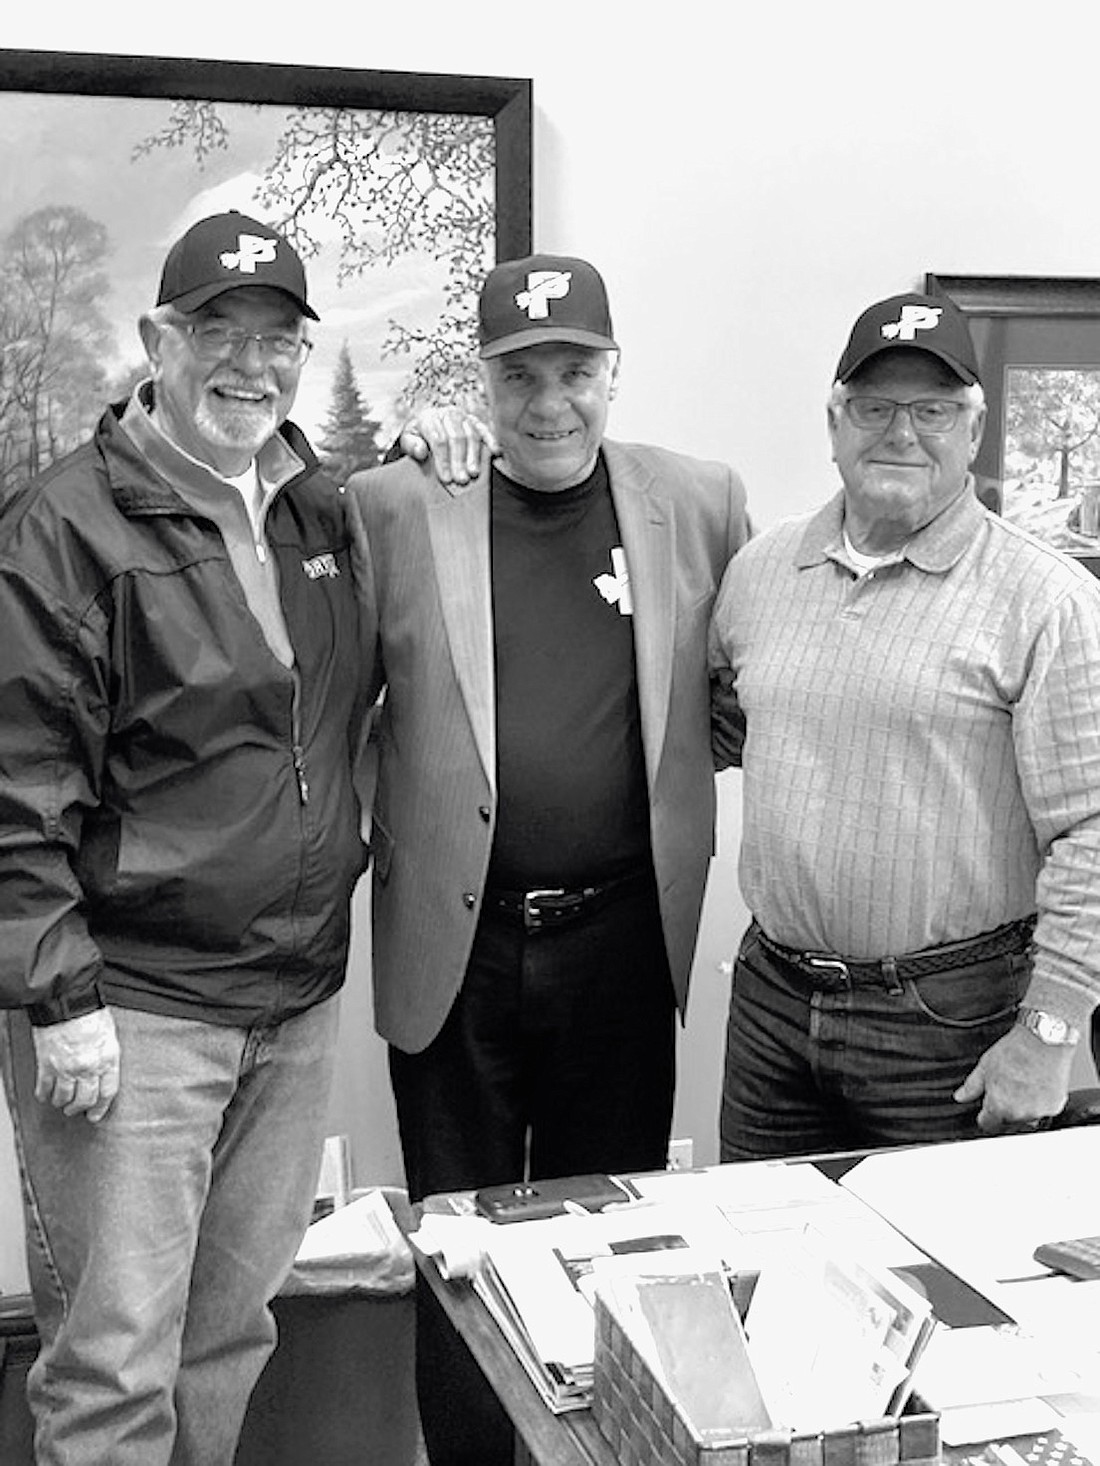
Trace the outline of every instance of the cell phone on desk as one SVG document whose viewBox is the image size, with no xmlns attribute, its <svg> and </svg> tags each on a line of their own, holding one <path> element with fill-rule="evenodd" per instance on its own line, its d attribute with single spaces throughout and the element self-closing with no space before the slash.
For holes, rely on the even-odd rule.
<svg viewBox="0 0 1100 1466">
<path fill-rule="evenodd" d="M 477 1190 L 475 1198 L 478 1211 L 490 1220 L 500 1223 L 541 1219 L 566 1213 L 570 1208 L 565 1203 L 571 1203 L 590 1212 L 598 1212 L 606 1205 L 637 1200 L 637 1193 L 626 1182 L 601 1173 L 582 1175 L 485 1187 Z"/>
</svg>

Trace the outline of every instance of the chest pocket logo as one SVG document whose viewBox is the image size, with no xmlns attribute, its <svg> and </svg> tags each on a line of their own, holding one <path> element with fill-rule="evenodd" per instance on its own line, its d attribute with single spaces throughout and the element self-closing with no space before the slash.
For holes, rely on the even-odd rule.
<svg viewBox="0 0 1100 1466">
<path fill-rule="evenodd" d="M 617 606 L 620 615 L 632 615 L 633 611 L 629 572 L 624 551 L 621 546 L 615 546 L 610 553 L 612 573 L 603 573 L 594 579 L 593 584 L 598 592 L 608 605 Z"/>
<path fill-rule="evenodd" d="M 311 580 L 339 577 L 340 572 L 335 555 L 331 552 L 325 552 L 302 561 L 302 567 L 307 577 Z"/>
</svg>

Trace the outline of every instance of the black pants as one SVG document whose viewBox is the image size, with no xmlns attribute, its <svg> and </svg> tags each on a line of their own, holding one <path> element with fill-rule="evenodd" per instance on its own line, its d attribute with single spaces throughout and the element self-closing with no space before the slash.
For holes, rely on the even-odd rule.
<svg viewBox="0 0 1100 1466">
<path fill-rule="evenodd" d="M 390 1067 L 409 1192 L 414 1201 L 431 1194 L 519 1180 L 596 1171 L 624 1172 L 660 1168 L 665 1164 L 671 1120 L 675 1068 L 674 1003 L 655 890 L 648 885 L 627 889 L 590 914 L 583 914 L 556 929 L 526 932 L 520 922 L 486 912 L 481 919 L 464 985 L 441 1033 L 423 1053 L 411 1055 L 390 1048 Z M 512 1466 L 512 1429 L 475 1363 L 426 1287 L 417 1287 L 417 1382 L 425 1438 L 432 1466 Z"/>
</svg>

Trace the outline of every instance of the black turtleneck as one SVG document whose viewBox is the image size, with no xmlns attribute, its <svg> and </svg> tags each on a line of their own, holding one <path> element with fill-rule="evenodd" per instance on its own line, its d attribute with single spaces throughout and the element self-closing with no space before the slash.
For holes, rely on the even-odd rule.
<svg viewBox="0 0 1100 1466">
<path fill-rule="evenodd" d="M 648 802 L 638 705 L 632 616 L 620 613 L 618 600 L 609 602 L 594 583 L 606 575 L 605 589 L 614 591 L 611 551 L 621 542 L 602 453 L 590 477 L 575 487 L 551 493 L 524 488 L 493 467 L 491 489 L 493 590 L 499 805 L 489 884 L 504 890 L 591 884 L 633 869 L 649 859 Z"/>
</svg>

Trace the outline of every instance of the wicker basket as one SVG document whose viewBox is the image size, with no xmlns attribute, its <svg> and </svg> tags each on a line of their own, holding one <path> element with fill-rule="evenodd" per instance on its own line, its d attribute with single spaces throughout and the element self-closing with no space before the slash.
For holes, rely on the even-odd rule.
<svg viewBox="0 0 1100 1466">
<path fill-rule="evenodd" d="M 755 1431 L 751 1436 L 721 1444 L 708 1444 L 699 1439 L 636 1350 L 603 1300 L 597 1294 L 593 1413 L 600 1430 L 614 1450 L 620 1466 L 940 1466 L 939 1416 L 917 1406 L 900 1418 L 858 1422 L 849 1427 L 813 1435 L 779 1430 Z"/>
</svg>

